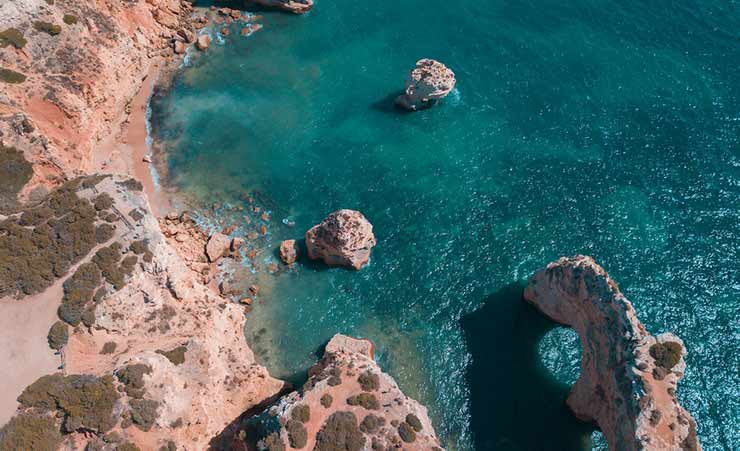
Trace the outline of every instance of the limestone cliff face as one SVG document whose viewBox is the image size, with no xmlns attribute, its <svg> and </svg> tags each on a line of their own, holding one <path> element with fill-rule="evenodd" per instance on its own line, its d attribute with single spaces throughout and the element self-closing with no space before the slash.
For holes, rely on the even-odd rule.
<svg viewBox="0 0 740 451">
<path fill-rule="evenodd" d="M 127 115 L 127 106 L 138 90 L 151 64 L 151 57 L 172 54 L 170 41 L 178 32 L 189 29 L 187 18 L 192 8 L 188 2 L 177 0 L 130 0 L 126 1 L 82 0 L 76 1 L 15 0 L 0 2 L 0 31 L 16 38 L 0 42 L 0 67 L 22 75 L 24 79 L 16 83 L 0 82 L 0 138 L 6 146 L 18 148 L 33 165 L 34 176 L 28 186 L 56 186 L 66 177 L 90 172 L 92 148 L 111 134 Z M 26 127 L 13 127 L 11 119 L 18 113 L 23 114 Z"/>
<path fill-rule="evenodd" d="M 571 258 L 562 258 L 536 273 L 530 280 L 523 297 L 553 320 L 573 328 L 579 335 L 583 351 L 580 375 L 567 400 L 567 404 L 579 419 L 598 422 L 612 450 L 701 450 L 696 434 L 696 424 L 690 413 L 680 406 L 675 395 L 677 384 L 684 375 L 686 351 L 682 341 L 673 334 L 651 335 L 639 321 L 632 305 L 622 294 L 617 285 L 591 257 L 578 256 Z"/>
<path fill-rule="evenodd" d="M 261 442 L 261 448 L 272 450 L 281 449 L 281 445 L 288 449 L 325 450 L 345 449 L 358 451 L 362 449 L 387 450 L 394 449 L 442 451 L 425 407 L 404 395 L 392 378 L 381 370 L 374 359 L 374 345 L 368 340 L 358 339 L 338 334 L 333 337 L 326 347 L 323 359 L 309 372 L 310 378 L 301 391 L 292 393 L 281 400 L 271 411 L 278 419 L 281 429 Z"/>
</svg>

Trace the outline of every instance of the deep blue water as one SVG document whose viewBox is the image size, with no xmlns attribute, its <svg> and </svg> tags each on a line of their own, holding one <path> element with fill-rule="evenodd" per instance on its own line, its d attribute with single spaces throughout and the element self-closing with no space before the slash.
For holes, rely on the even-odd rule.
<svg viewBox="0 0 740 451">
<path fill-rule="evenodd" d="M 553 450 L 603 448 L 603 441 L 593 429 L 574 420 L 562 403 L 578 372 L 579 348 L 574 333 L 554 326 L 520 301 L 522 280 L 558 256 L 589 253 L 612 274 L 651 332 L 673 331 L 686 341 L 688 371 L 677 395 L 696 418 L 705 450 L 731 450 L 740 442 L 740 5 L 736 1 L 630 1 L 564 0 L 351 2 L 317 0 L 315 9 L 304 17 L 266 12 L 263 30 L 246 38 L 233 33 L 181 71 L 172 88 L 152 101 L 155 134 L 167 151 L 167 181 L 203 205 L 246 206 L 240 195 L 248 194 L 272 214 L 255 270 L 268 296 L 248 316 L 248 340 L 275 375 L 297 381 L 316 358 L 316 350 L 336 332 L 370 337 L 377 345 L 379 361 L 409 395 L 428 405 L 442 442 L 451 449 Z M 331 211 L 341 208 L 360 209 L 374 225 L 378 242 L 369 266 L 358 272 L 306 264 L 272 277 L 263 273 L 281 239 L 297 238 Z M 417 58 L 437 58 L 457 72 L 458 88 L 436 108 L 413 114 L 399 113 L 390 104 Z M 259 212 L 248 225 L 241 212 L 217 211 L 227 221 L 239 220 L 241 233 L 260 227 Z"/>
</svg>

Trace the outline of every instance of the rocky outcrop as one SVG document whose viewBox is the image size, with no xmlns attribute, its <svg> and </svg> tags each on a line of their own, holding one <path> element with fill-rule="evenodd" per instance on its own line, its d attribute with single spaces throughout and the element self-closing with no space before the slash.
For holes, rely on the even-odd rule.
<svg viewBox="0 0 740 451">
<path fill-rule="evenodd" d="M 435 60 L 429 59 L 421 59 L 416 63 L 416 67 L 411 72 L 407 78 L 404 94 L 400 95 L 396 100 L 396 104 L 410 111 L 415 111 L 432 106 L 436 101 L 445 97 L 452 91 L 455 86 L 456 81 L 454 72 L 443 64 Z"/>
<path fill-rule="evenodd" d="M 197 40 L 196 41 L 196 46 L 199 50 L 204 51 L 205 51 L 210 47 L 211 39 L 209 35 L 205 34 L 198 36 Z"/>
<path fill-rule="evenodd" d="M 359 270 L 369 261 L 370 253 L 376 242 L 371 223 L 358 211 L 344 209 L 332 213 L 319 224 L 311 228 L 305 235 L 306 244 L 309 258 L 314 259 L 322 259 L 328 266 L 343 266 Z"/>
<path fill-rule="evenodd" d="M 212 234 L 206 245 L 206 254 L 210 262 L 215 262 L 226 254 L 230 249 L 232 240 L 226 235 L 217 231 L 216 233 Z"/>
<path fill-rule="evenodd" d="M 88 227 L 97 238 L 102 227 L 109 230 L 79 262 L 79 267 L 64 285 L 65 290 L 59 317 L 75 326 L 63 346 L 62 366 L 73 387 L 64 389 L 65 380 L 40 379 L 21 402 L 21 415 L 44 414 L 50 407 L 46 401 L 39 404 L 37 391 L 71 397 L 60 404 L 63 409 L 83 413 L 101 426 L 91 432 L 89 427 L 69 426 L 67 419 L 62 418 L 64 441 L 61 449 L 98 449 L 109 432 L 141 449 L 159 449 L 171 442 L 180 448 L 207 449 L 210 440 L 245 411 L 275 400 L 285 384 L 271 377 L 265 368 L 258 364 L 244 337 L 244 306 L 226 300 L 203 284 L 199 272 L 191 269 L 160 231 L 158 222 L 149 212 L 148 202 L 132 181 L 122 177 L 86 177 L 75 189 L 75 196 L 53 192 L 51 205 L 79 205 L 78 211 L 88 211 L 98 228 Z M 200 262 L 205 260 L 202 234 L 191 233 L 192 221 L 184 214 L 162 222 L 169 234 L 187 250 L 199 246 Z M 97 412 L 84 387 L 78 381 L 106 381 L 106 386 L 115 385 L 115 399 L 106 396 L 106 410 Z M 36 207 L 33 223 L 42 228 L 49 215 Z M 73 401 L 83 403 L 80 407 L 66 406 Z M 195 247 L 185 243 L 195 237 Z M 47 388 L 51 382 L 61 388 Z M 49 298 L 50 305 L 61 300 Z"/>
<path fill-rule="evenodd" d="M 678 383 L 684 374 L 686 351 L 682 341 L 672 334 L 651 335 L 637 318 L 634 308 L 607 273 L 589 257 L 577 256 L 572 258 L 563 258 L 550 264 L 531 278 L 524 294 L 524 298 L 553 320 L 573 328 L 579 335 L 583 352 L 579 377 L 567 399 L 567 404 L 580 420 L 597 422 L 612 449 L 627 450 L 700 450 L 694 419 L 679 403 L 675 395 Z"/>
<path fill-rule="evenodd" d="M 88 173 L 96 167 L 92 149 L 118 130 L 126 117 L 130 102 L 139 89 L 155 58 L 173 54 L 172 41 L 179 30 L 189 30 L 192 7 L 188 2 L 177 0 L 143 0 L 119 2 L 102 2 L 94 0 L 59 2 L 40 0 L 4 1 L 0 13 L 0 33 L 9 31 L 19 38 L 11 45 L 0 44 L 0 67 L 23 74 L 26 80 L 16 84 L 0 83 L 0 135 L 4 145 L 18 149 L 33 166 L 33 177 L 20 197 L 26 200 L 33 187 L 56 187 L 69 177 Z M 22 113 L 30 127 L 18 129 L 6 118 Z M 51 33 L 40 31 L 38 24 L 46 24 Z"/>
<path fill-rule="evenodd" d="M 298 251 L 297 246 L 295 240 L 285 240 L 281 242 L 279 250 L 279 255 L 284 264 L 292 265 L 297 261 Z"/>
<path fill-rule="evenodd" d="M 313 6 L 313 0 L 253 0 L 257 3 L 264 6 L 280 9 L 297 14 L 303 14 L 309 11 Z"/>
<path fill-rule="evenodd" d="M 309 371 L 310 378 L 301 391 L 292 393 L 281 400 L 270 412 L 278 417 L 280 429 L 262 441 L 263 447 L 271 449 L 280 449 L 281 442 L 287 449 L 303 449 L 321 451 L 342 449 L 358 451 L 364 449 L 442 450 L 425 407 L 404 395 L 392 378 L 381 370 L 374 359 L 374 345 L 368 340 L 357 339 L 342 335 L 335 335 L 327 345 L 322 360 Z"/>
</svg>

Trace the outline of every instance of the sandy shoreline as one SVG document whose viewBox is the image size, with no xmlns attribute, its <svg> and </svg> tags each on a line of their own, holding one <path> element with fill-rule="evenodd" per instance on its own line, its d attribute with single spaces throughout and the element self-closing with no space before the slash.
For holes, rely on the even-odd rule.
<svg viewBox="0 0 740 451">
<path fill-rule="evenodd" d="M 152 174 L 153 164 L 143 160 L 150 150 L 147 144 L 147 111 L 150 98 L 154 89 L 169 63 L 160 59 L 153 61 L 146 76 L 142 81 L 141 87 L 129 105 L 128 113 L 124 112 L 119 127 L 118 133 L 114 133 L 94 148 L 92 158 L 92 172 L 109 173 L 132 176 L 142 183 L 153 214 L 158 217 L 165 215 L 170 209 L 171 205 L 166 193 L 156 184 Z"/>
</svg>

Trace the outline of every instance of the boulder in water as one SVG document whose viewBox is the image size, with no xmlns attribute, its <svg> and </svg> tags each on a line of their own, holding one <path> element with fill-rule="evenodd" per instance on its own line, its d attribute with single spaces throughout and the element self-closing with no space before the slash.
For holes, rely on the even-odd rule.
<svg viewBox="0 0 740 451">
<path fill-rule="evenodd" d="M 416 67 L 411 72 L 407 78 L 405 92 L 396 99 L 396 104 L 410 111 L 415 111 L 432 106 L 436 101 L 445 97 L 451 92 L 455 85 L 456 81 L 454 72 L 442 63 L 432 59 L 421 59 L 416 63 Z"/>
<path fill-rule="evenodd" d="M 206 254 L 210 262 L 214 262 L 222 257 L 229 251 L 231 244 L 231 239 L 226 235 L 222 233 L 216 232 L 209 239 L 206 245 Z"/>
<path fill-rule="evenodd" d="M 298 251 L 295 240 L 283 240 L 280 245 L 279 254 L 281 259 L 285 264 L 290 265 L 296 263 Z"/>
<path fill-rule="evenodd" d="M 372 248 L 376 243 L 372 225 L 359 211 L 344 209 L 332 213 L 319 224 L 311 228 L 305 235 L 309 259 L 322 259 L 327 265 L 348 267 L 358 270 L 368 262 Z"/>
</svg>

